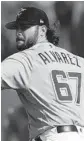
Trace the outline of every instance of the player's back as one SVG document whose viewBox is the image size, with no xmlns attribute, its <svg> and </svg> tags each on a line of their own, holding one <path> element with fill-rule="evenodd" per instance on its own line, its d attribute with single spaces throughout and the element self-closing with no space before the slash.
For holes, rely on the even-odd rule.
<svg viewBox="0 0 84 141">
<path fill-rule="evenodd" d="M 26 56 L 26 63 L 27 61 L 27 57 L 30 62 L 32 67 L 31 73 L 29 76 L 29 83 L 26 87 L 26 91 L 19 90 L 18 93 L 22 101 L 25 105 L 27 112 L 29 115 L 32 132 L 35 127 L 37 129 L 35 129 L 37 133 L 41 133 L 48 128 L 53 127 L 57 125 L 63 125 L 76 124 L 82 126 L 84 126 L 84 59 L 73 54 L 61 48 L 57 47 L 50 43 L 42 43 L 22 52 L 23 56 Z M 28 55 L 30 55 L 30 61 L 29 59 Z"/>
</svg>

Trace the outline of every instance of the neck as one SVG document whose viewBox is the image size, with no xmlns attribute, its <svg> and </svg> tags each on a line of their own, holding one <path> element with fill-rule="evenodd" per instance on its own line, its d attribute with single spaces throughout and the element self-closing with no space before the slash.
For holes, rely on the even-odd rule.
<svg viewBox="0 0 84 141">
<path fill-rule="evenodd" d="M 48 40 L 44 37 L 40 38 L 37 40 L 37 43 L 48 42 Z"/>
</svg>

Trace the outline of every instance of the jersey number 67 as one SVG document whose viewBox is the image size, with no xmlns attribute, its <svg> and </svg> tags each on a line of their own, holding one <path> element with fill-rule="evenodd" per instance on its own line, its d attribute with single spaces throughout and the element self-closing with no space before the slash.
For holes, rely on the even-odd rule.
<svg viewBox="0 0 84 141">
<path fill-rule="evenodd" d="M 79 105 L 80 103 L 80 95 L 81 81 L 81 73 L 73 72 L 67 72 L 65 73 L 64 71 L 56 70 L 52 70 L 52 79 L 54 86 L 55 91 L 57 99 L 58 100 L 62 102 L 72 102 L 74 100 L 76 103 L 77 104 Z M 76 90 L 73 91 L 76 91 L 76 95 L 74 97 L 70 86 L 70 84 L 68 83 L 70 79 L 71 80 L 73 81 L 71 82 L 75 82 L 72 80 L 75 80 L 76 82 Z M 58 79 L 60 78 L 61 78 L 59 82 Z M 74 85 L 75 87 L 75 84 Z"/>
</svg>

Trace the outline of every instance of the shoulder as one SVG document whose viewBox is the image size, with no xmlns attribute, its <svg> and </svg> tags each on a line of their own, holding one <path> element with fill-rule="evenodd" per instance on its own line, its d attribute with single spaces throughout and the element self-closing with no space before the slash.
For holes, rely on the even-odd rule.
<svg viewBox="0 0 84 141">
<path fill-rule="evenodd" d="M 29 51 L 21 51 L 22 52 L 18 52 L 14 54 L 7 57 L 3 62 L 6 61 L 12 61 L 10 62 L 14 61 L 12 62 L 16 61 L 18 63 L 24 63 L 24 61 L 27 61 L 28 57 L 30 60 L 31 56 L 31 55 Z M 26 57 L 26 52 L 27 52 L 27 56 Z"/>
<path fill-rule="evenodd" d="M 72 57 L 74 62 L 75 60 L 79 62 L 80 66 L 82 66 L 84 69 L 84 58 L 75 54 L 71 52 L 66 50 L 67 49 L 60 49 L 61 53 L 63 54 L 67 54 L 70 60 L 72 60 Z"/>
<path fill-rule="evenodd" d="M 13 70 L 19 69 L 23 67 L 28 69 L 28 68 L 32 69 L 33 64 L 32 66 L 33 61 L 32 63 L 32 58 L 30 53 L 26 51 L 28 53 L 26 53 L 23 51 L 16 53 L 12 55 L 11 55 L 5 59 L 2 63 L 2 68 L 4 68 L 5 70 L 5 68 L 9 69 L 10 68 L 15 69 Z"/>
<path fill-rule="evenodd" d="M 83 66 L 84 69 L 84 58 L 79 56 L 76 57 L 79 59 L 81 66 Z"/>
</svg>

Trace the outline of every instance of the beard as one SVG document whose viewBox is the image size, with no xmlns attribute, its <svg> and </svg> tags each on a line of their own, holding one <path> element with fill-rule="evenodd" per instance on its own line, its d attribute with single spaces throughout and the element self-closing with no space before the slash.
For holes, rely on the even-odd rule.
<svg viewBox="0 0 84 141">
<path fill-rule="evenodd" d="M 25 42 L 20 40 L 18 41 L 17 41 L 16 45 L 18 50 L 21 51 L 25 49 Z"/>
<path fill-rule="evenodd" d="M 31 47 L 36 44 L 36 41 L 34 40 L 35 41 L 29 40 L 28 39 L 26 44 L 25 41 L 18 41 L 16 45 L 17 45 L 17 49 L 20 51 L 22 51 Z"/>
<path fill-rule="evenodd" d="M 37 27 L 33 35 L 29 36 L 27 40 L 26 37 L 23 36 L 19 38 L 18 36 L 16 39 L 16 45 L 18 50 L 21 51 L 22 51 L 31 47 L 36 44 L 38 37 L 38 27 Z"/>
</svg>

